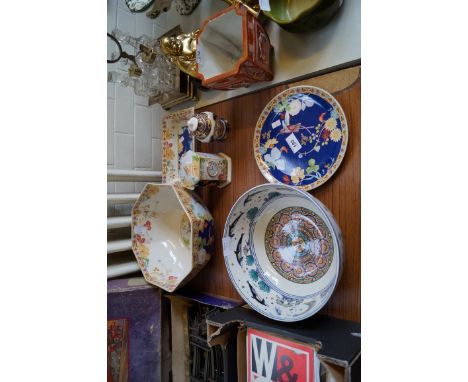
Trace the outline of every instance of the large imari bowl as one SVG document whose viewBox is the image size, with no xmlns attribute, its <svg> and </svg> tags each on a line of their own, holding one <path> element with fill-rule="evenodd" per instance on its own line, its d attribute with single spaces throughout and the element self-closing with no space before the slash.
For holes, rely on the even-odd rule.
<svg viewBox="0 0 468 382">
<path fill-rule="evenodd" d="M 266 106 L 258 119 L 254 134 L 253 146 L 256 162 L 261 172 L 269 182 L 286 184 L 298 187 L 304 190 L 311 190 L 325 183 L 336 172 L 342 161 L 346 151 L 348 139 L 348 126 L 343 110 L 334 97 L 322 89 L 310 86 L 299 86 L 285 90 L 274 97 Z"/>
<path fill-rule="evenodd" d="M 212 255 L 214 226 L 212 216 L 200 200 L 197 195 L 183 188 L 179 181 L 171 184 L 147 184 L 132 209 L 132 248 L 142 272 L 146 281 L 167 291 L 172 292 L 193 278 L 208 261 Z"/>
<path fill-rule="evenodd" d="M 279 321 L 299 321 L 311 316 L 320 310 L 331 296 L 339 279 L 344 253 L 341 231 L 331 213 L 321 202 L 308 193 L 287 185 L 264 184 L 251 189 L 239 198 L 228 215 L 223 235 L 223 248 L 226 267 L 231 280 L 239 293 L 250 306 L 261 314 Z"/>
</svg>

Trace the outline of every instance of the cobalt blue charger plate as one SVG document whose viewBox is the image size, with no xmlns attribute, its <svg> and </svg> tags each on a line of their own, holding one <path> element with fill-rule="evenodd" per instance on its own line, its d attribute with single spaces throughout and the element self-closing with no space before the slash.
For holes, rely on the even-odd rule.
<svg viewBox="0 0 468 382">
<path fill-rule="evenodd" d="M 297 187 L 307 191 L 311 190 L 323 184 L 336 172 L 344 157 L 346 150 L 348 138 L 348 128 L 345 115 L 340 105 L 332 95 L 322 89 L 310 86 L 299 86 L 285 90 L 274 97 L 263 110 L 257 122 L 254 135 L 254 151 L 257 164 L 260 170 L 267 180 L 272 183 L 281 183 Z"/>
</svg>

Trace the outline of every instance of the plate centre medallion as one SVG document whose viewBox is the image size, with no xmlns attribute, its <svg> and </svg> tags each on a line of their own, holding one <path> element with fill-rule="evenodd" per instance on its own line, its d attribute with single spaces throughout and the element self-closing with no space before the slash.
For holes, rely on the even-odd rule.
<svg viewBox="0 0 468 382">
<path fill-rule="evenodd" d="M 275 270 L 282 276 L 288 280 L 296 283 L 305 284 L 311 283 L 316 281 L 326 274 L 333 260 L 334 247 L 331 233 L 322 218 L 312 211 L 302 207 L 289 207 L 281 210 L 274 215 L 267 225 L 265 236 L 265 247 L 268 258 Z"/>
</svg>

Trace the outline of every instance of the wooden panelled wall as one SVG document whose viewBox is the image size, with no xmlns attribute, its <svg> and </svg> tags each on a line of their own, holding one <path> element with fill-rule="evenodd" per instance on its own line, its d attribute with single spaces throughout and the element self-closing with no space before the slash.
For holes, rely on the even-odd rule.
<svg viewBox="0 0 468 382">
<path fill-rule="evenodd" d="M 214 217 L 215 223 L 215 255 L 201 272 L 188 284 L 189 289 L 234 299 L 241 300 L 230 280 L 225 268 L 222 249 L 222 234 L 226 218 L 233 204 L 243 193 L 252 187 L 267 182 L 257 167 L 253 152 L 253 133 L 258 117 L 266 104 L 277 94 L 289 87 L 303 84 L 321 87 L 334 95 L 343 108 L 349 125 L 349 141 L 344 160 L 339 169 L 329 181 L 310 193 L 323 202 L 333 213 L 343 233 L 345 248 L 345 258 L 343 274 L 337 288 L 328 303 L 321 312 L 340 318 L 360 321 L 360 254 L 361 248 L 360 159 L 361 155 L 360 126 L 361 119 L 360 106 L 361 95 L 360 78 L 360 67 L 354 67 L 293 83 L 278 86 L 215 104 L 197 111 L 209 110 L 225 118 L 230 122 L 231 130 L 226 141 L 203 144 L 197 143 L 197 151 L 216 153 L 222 152 L 232 157 L 233 177 L 232 183 L 224 189 L 213 187 L 199 188 L 199 193 Z"/>
</svg>

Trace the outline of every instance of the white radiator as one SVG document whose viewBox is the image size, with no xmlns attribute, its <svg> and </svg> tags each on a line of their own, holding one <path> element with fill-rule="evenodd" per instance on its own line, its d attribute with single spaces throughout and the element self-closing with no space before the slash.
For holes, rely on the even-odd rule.
<svg viewBox="0 0 468 382">
<path fill-rule="evenodd" d="M 120 216 L 116 217 L 108 217 L 107 220 L 107 229 L 111 229 L 127 227 L 131 226 L 131 216 Z"/>
<path fill-rule="evenodd" d="M 160 181 L 161 175 L 162 175 L 160 171 L 155 171 L 133 170 L 126 170 L 108 169 L 107 176 L 107 181 L 130 182 L 148 182 Z"/>
<path fill-rule="evenodd" d="M 139 195 L 138 193 L 130 193 L 126 194 L 108 194 L 107 197 L 107 205 L 126 204 L 134 204 L 134 203 L 137 199 Z"/>
<path fill-rule="evenodd" d="M 124 252 L 131 251 L 131 237 L 108 241 L 107 244 L 108 262 L 107 271 L 107 278 L 118 277 L 138 271 L 139 267 L 133 256 L 122 256 Z M 161 171 L 122 170 L 108 169 L 107 174 L 107 182 L 161 182 Z M 127 193 L 123 194 L 107 194 L 107 205 L 133 205 L 139 196 L 139 193 Z M 131 216 L 107 217 L 107 229 L 113 229 L 131 227 Z"/>
</svg>

